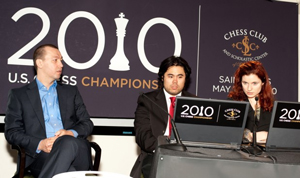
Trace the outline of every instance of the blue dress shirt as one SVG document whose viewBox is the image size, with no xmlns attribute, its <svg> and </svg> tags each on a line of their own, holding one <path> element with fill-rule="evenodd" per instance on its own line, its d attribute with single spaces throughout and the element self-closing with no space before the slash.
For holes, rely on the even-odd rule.
<svg viewBox="0 0 300 178">
<path fill-rule="evenodd" d="M 56 87 L 57 85 L 57 81 L 53 81 L 55 82 L 50 86 L 48 90 L 47 89 L 37 78 L 36 80 L 37 84 L 41 101 L 45 123 L 46 130 L 46 134 L 47 138 L 52 137 L 54 137 L 56 132 L 62 129 L 64 129 L 63 126 L 61 117 L 60 112 L 58 98 Z M 69 130 L 73 132 L 75 138 L 79 134 L 74 130 Z"/>
</svg>

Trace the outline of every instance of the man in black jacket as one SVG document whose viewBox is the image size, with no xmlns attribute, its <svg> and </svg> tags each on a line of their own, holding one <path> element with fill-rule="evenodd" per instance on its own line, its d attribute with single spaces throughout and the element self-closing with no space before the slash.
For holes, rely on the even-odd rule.
<svg viewBox="0 0 300 178">
<path fill-rule="evenodd" d="M 134 125 L 136 136 L 136 142 L 141 149 L 141 153 L 137 159 L 133 167 L 130 175 L 135 178 L 140 178 L 143 173 L 144 178 L 148 177 L 150 173 L 152 156 L 157 144 L 157 138 L 162 135 L 169 136 L 171 134 L 169 125 L 170 121 L 168 114 L 161 109 L 162 107 L 168 112 L 171 104 L 170 97 L 183 96 L 195 96 L 183 90 L 188 86 L 191 70 L 191 69 L 187 62 L 183 58 L 179 57 L 171 56 L 163 61 L 160 66 L 159 73 L 158 72 L 159 89 L 145 94 L 148 98 L 143 95 L 139 96 L 138 101 L 138 105 L 135 114 L 135 118 Z M 160 106 L 160 108 L 149 100 L 150 99 Z"/>
<path fill-rule="evenodd" d="M 93 129 L 93 124 L 87 111 L 77 87 L 60 84 L 57 80 L 60 78 L 63 66 L 62 61 L 62 57 L 56 46 L 48 44 L 39 47 L 35 50 L 33 58 L 37 75 L 36 79 L 29 84 L 20 88 L 12 89 L 9 94 L 8 105 L 5 120 L 5 137 L 10 144 L 18 145 L 24 148 L 26 152 L 26 166 L 35 177 L 47 178 L 51 178 L 56 174 L 63 172 L 81 170 L 88 170 L 91 165 L 91 156 L 89 143 L 86 139 L 91 133 Z"/>
</svg>

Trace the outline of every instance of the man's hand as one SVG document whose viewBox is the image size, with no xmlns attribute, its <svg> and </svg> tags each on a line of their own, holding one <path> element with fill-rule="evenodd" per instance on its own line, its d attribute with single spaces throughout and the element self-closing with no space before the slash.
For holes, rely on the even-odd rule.
<svg viewBox="0 0 300 178">
<path fill-rule="evenodd" d="M 41 141 L 38 147 L 38 150 L 45 151 L 43 152 L 50 153 L 52 149 L 52 147 L 56 139 L 61 136 L 65 135 L 69 135 L 74 137 L 74 135 L 72 131 L 62 129 L 56 132 L 54 137 L 47 138 L 42 140 Z"/>
<path fill-rule="evenodd" d="M 50 153 L 52 149 L 52 147 L 55 141 L 58 137 L 56 136 L 48 138 L 41 140 L 41 141 L 38 147 L 38 150 L 45 151 L 43 152 Z"/>
<path fill-rule="evenodd" d="M 74 137 L 74 135 L 72 131 L 68 130 L 60 129 L 62 130 L 57 131 L 55 134 L 56 137 L 59 137 L 65 135 L 69 135 Z"/>
</svg>

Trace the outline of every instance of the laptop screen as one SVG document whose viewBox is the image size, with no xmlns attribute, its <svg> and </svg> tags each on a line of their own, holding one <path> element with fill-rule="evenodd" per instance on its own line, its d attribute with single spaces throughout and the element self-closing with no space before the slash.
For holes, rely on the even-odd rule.
<svg viewBox="0 0 300 178">
<path fill-rule="evenodd" d="M 241 143 L 246 122 L 249 106 L 248 102 L 228 100 L 207 99 L 191 97 L 176 97 L 176 102 L 174 114 L 174 117 L 177 128 L 182 141 L 202 142 L 219 143 L 223 143 L 227 144 L 234 143 L 240 144 Z"/>
<path fill-rule="evenodd" d="M 300 151 L 300 141 L 299 137 L 300 133 L 300 103 L 296 102 L 279 101 L 275 101 L 274 103 L 268 136 L 266 144 L 266 151 L 271 151 L 271 149 L 275 149 L 273 150 L 280 149 L 299 149 Z"/>
</svg>

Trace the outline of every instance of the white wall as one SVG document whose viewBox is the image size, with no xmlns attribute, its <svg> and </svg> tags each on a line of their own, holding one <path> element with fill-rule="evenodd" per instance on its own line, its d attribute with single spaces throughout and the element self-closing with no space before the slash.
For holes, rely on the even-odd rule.
<svg viewBox="0 0 300 178">
<path fill-rule="evenodd" d="M 102 155 L 99 170 L 100 171 L 112 172 L 126 175 L 130 175 L 129 174 L 134 163 L 138 155 L 139 149 L 135 142 L 135 136 L 95 136 L 95 135 L 88 139 L 95 142 L 99 144 L 102 150 Z M 4 137 L 4 133 L 0 133 L 0 149 L 0 156 L 1 160 L 0 163 L 1 173 L 0 177 L 7 178 L 11 177 L 15 173 L 16 165 L 17 152 L 15 150 L 11 150 Z"/>
</svg>

